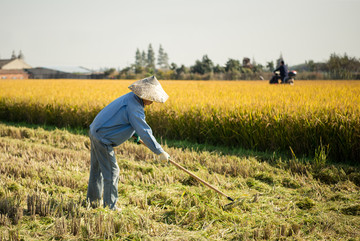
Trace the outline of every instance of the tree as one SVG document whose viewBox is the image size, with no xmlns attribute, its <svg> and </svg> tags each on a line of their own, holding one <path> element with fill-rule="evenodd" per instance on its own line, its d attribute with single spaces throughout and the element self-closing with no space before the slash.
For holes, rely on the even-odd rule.
<svg viewBox="0 0 360 241">
<path fill-rule="evenodd" d="M 129 79 L 133 79 L 135 77 L 133 73 L 132 67 L 126 67 L 120 71 L 119 76 L 120 78 Z"/>
<path fill-rule="evenodd" d="M 169 61 L 167 53 L 166 53 L 162 47 L 162 45 L 160 45 L 158 55 L 158 60 L 157 65 L 158 63 L 159 68 L 166 69 L 170 68 L 169 67 L 169 65 L 168 61 Z"/>
<path fill-rule="evenodd" d="M 330 77 L 336 79 L 352 79 L 354 76 L 354 74 L 360 71 L 360 61 L 353 57 L 349 57 L 345 52 L 344 56 L 339 56 L 334 53 L 332 54 L 331 54 L 330 58 L 326 65 L 328 70 L 330 74 Z"/>
<path fill-rule="evenodd" d="M 24 60 L 25 58 L 21 50 L 20 51 L 18 57 L 18 59 Z"/>
<path fill-rule="evenodd" d="M 310 61 L 306 61 L 305 63 L 309 70 L 310 71 L 312 72 L 316 70 L 316 63 L 312 60 L 308 60 Z"/>
<path fill-rule="evenodd" d="M 116 70 L 115 68 L 111 68 L 106 70 L 105 69 L 104 74 L 105 78 L 114 78 L 115 73 L 116 75 Z"/>
<path fill-rule="evenodd" d="M 170 68 L 172 70 L 176 70 L 177 66 L 176 63 L 171 63 Z"/>
<path fill-rule="evenodd" d="M 241 72 L 240 74 L 241 68 L 242 70 L 241 64 L 239 60 L 231 59 L 229 59 L 225 65 L 225 69 L 227 77 L 225 78 L 232 80 L 239 79 L 241 76 Z"/>
<path fill-rule="evenodd" d="M 204 55 L 202 59 L 202 63 L 204 67 L 205 71 L 205 73 L 209 73 L 214 71 L 213 70 L 214 65 L 211 59 L 206 55 Z"/>
<path fill-rule="evenodd" d="M 240 61 L 238 60 L 233 59 L 229 59 L 226 64 L 225 67 L 225 71 L 228 72 L 240 71 L 241 67 Z"/>
<path fill-rule="evenodd" d="M 180 67 L 176 69 L 176 71 L 178 75 L 186 73 L 187 71 L 186 67 L 183 65 L 180 66 Z"/>
<path fill-rule="evenodd" d="M 185 79 L 183 78 L 184 76 L 184 75 L 187 71 L 186 67 L 183 65 L 181 65 L 178 69 L 177 67 L 175 71 L 176 73 L 176 79 Z"/>
<path fill-rule="evenodd" d="M 252 69 L 253 73 L 258 73 L 262 72 L 264 67 L 263 66 L 262 64 L 253 64 L 253 68 Z"/>
<path fill-rule="evenodd" d="M 140 50 L 137 48 L 135 56 L 135 66 L 139 66 L 140 67 L 142 66 L 142 62 Z"/>
<path fill-rule="evenodd" d="M 164 53 L 163 60 L 163 65 L 164 63 L 163 67 L 166 69 L 170 68 L 169 67 L 169 58 L 167 53 Z"/>
<path fill-rule="evenodd" d="M 13 51 L 12 54 L 11 59 L 16 59 L 17 58 L 15 54 L 15 51 Z"/>
<path fill-rule="evenodd" d="M 158 58 L 158 62 L 157 63 L 159 67 L 159 68 L 164 69 L 168 69 L 169 67 L 169 58 L 167 54 L 164 50 L 162 46 L 161 45 L 160 43 Z"/>
<path fill-rule="evenodd" d="M 274 66 L 274 62 L 272 61 L 268 62 L 267 63 L 266 67 L 267 67 L 269 71 L 273 72 L 275 70 Z"/>
<path fill-rule="evenodd" d="M 142 66 L 142 64 L 143 60 L 142 62 L 142 57 L 139 49 L 136 50 L 135 59 L 135 73 L 141 73 L 142 71 L 143 64 Z"/>
<path fill-rule="evenodd" d="M 147 55 L 147 67 L 151 69 L 155 70 L 155 54 L 151 44 L 149 44 Z"/>
<path fill-rule="evenodd" d="M 157 63 L 160 68 L 163 66 L 163 59 L 164 51 L 160 43 L 158 54 Z"/>
<path fill-rule="evenodd" d="M 202 59 L 202 61 L 196 60 L 195 65 L 193 66 L 191 66 L 191 72 L 194 73 L 202 74 L 209 73 L 213 72 L 213 69 L 214 65 L 212 61 L 211 61 L 207 55 L 204 55 Z"/>
<path fill-rule="evenodd" d="M 141 58 L 141 65 L 142 67 L 146 67 L 147 63 L 147 59 L 145 51 L 142 51 Z"/>
<path fill-rule="evenodd" d="M 214 73 L 225 73 L 225 68 L 221 66 L 218 64 L 213 68 Z"/>
</svg>

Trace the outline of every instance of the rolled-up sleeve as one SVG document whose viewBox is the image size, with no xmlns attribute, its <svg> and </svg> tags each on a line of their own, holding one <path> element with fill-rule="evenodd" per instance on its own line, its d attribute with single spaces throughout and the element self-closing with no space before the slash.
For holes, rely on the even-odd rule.
<svg viewBox="0 0 360 241">
<path fill-rule="evenodd" d="M 139 106 L 130 105 L 126 107 L 129 108 L 127 112 L 128 114 L 128 118 L 131 125 L 149 149 L 155 153 L 156 154 L 160 154 L 164 152 L 161 146 L 156 140 L 153 134 L 151 127 L 146 123 L 144 109 L 143 111 L 143 107 L 139 108 Z"/>
</svg>

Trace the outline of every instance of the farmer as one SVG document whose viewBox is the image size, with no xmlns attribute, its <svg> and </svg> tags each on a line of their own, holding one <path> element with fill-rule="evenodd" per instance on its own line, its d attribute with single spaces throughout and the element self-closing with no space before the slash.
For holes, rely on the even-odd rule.
<svg viewBox="0 0 360 241">
<path fill-rule="evenodd" d="M 279 71 L 280 71 L 280 75 L 281 83 L 282 84 L 286 83 L 284 81 L 288 74 L 288 70 L 286 65 L 285 65 L 283 60 L 280 62 L 280 66 L 272 72 L 276 73 L 274 72 Z"/>
<path fill-rule="evenodd" d="M 116 205 L 118 198 L 118 189 L 119 169 L 113 148 L 121 144 L 135 135 L 141 138 L 148 148 L 156 154 L 159 155 L 160 161 L 168 161 L 170 157 L 162 148 L 153 135 L 150 126 L 145 122 L 144 106 L 150 105 L 154 102 L 164 103 L 168 98 L 168 96 L 163 89 L 156 77 L 152 76 L 135 82 L 129 86 L 130 92 L 116 99 L 99 112 L 90 126 L 89 134 L 91 142 L 91 164 L 87 195 L 87 199 L 91 204 L 99 203 L 103 193 L 103 203 L 104 207 L 108 206 L 111 210 L 120 210 Z"/>
</svg>

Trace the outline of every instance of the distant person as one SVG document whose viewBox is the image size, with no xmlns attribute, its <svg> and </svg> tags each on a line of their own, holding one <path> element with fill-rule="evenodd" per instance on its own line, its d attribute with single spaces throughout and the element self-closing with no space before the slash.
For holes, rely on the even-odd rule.
<svg viewBox="0 0 360 241">
<path fill-rule="evenodd" d="M 145 106 L 150 105 L 154 102 L 164 103 L 168 98 L 168 96 L 154 75 L 152 76 L 135 82 L 129 86 L 130 92 L 116 99 L 99 112 L 90 126 L 89 136 L 91 141 L 91 163 L 90 174 L 87 193 L 87 199 L 92 205 L 100 203 L 103 195 L 103 206 L 108 207 L 113 210 L 122 210 L 115 205 L 118 199 L 118 191 L 119 169 L 113 147 L 118 146 L 133 136 L 140 137 L 149 149 L 159 156 L 161 161 L 167 162 L 170 158 L 169 154 L 164 151 L 153 135 L 150 126 L 146 123 L 144 111 Z"/>
<path fill-rule="evenodd" d="M 276 71 L 279 71 L 280 72 L 280 76 L 281 82 L 283 85 L 285 82 L 285 78 L 287 77 L 288 73 L 288 69 L 286 65 L 285 66 L 283 59 L 280 63 L 280 66 L 272 72 L 274 72 L 274 75 Z"/>
</svg>

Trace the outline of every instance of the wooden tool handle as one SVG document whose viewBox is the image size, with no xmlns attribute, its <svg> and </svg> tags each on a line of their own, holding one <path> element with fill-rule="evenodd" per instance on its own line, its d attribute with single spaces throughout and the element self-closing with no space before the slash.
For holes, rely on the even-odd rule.
<svg viewBox="0 0 360 241">
<path fill-rule="evenodd" d="M 233 201 L 233 199 L 228 196 L 227 195 L 216 188 L 202 179 L 197 176 L 180 165 L 174 161 L 170 159 L 169 158 L 169 162 L 176 166 L 178 168 L 185 172 L 194 178 L 202 183 L 208 187 L 212 189 L 218 193 L 228 198 L 228 199 Z"/>
<path fill-rule="evenodd" d="M 210 184 L 200 178 L 180 165 L 174 161 L 170 159 L 169 158 L 169 162 L 176 166 L 178 168 L 185 172 L 194 178 L 208 187 L 212 189 L 218 193 L 228 198 L 229 200 L 234 201 L 233 199 Z M 146 146 L 144 142 L 141 140 L 140 139 L 140 143 Z"/>
</svg>

